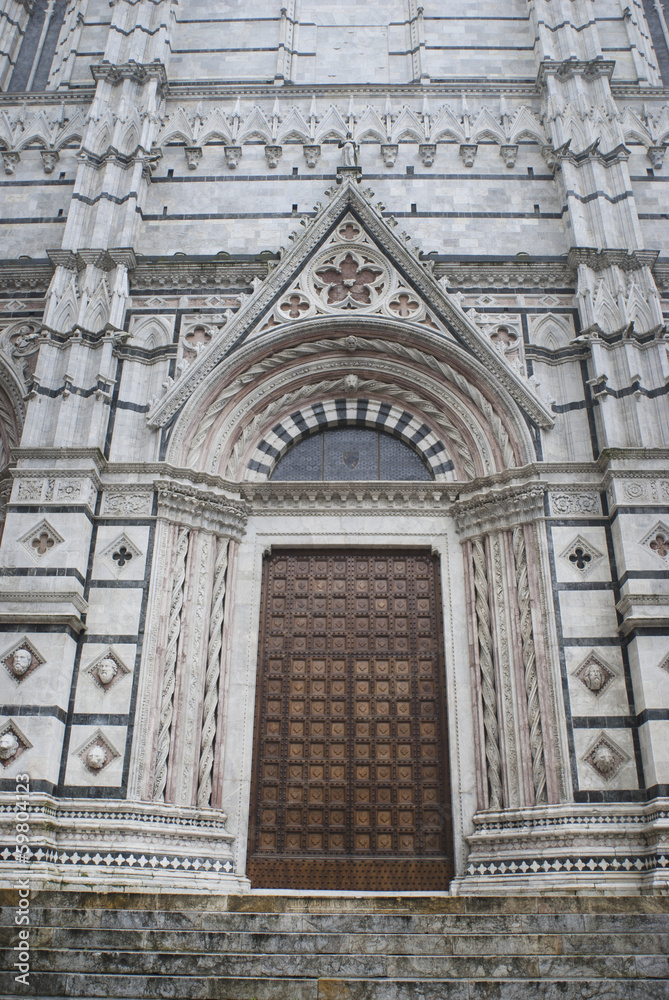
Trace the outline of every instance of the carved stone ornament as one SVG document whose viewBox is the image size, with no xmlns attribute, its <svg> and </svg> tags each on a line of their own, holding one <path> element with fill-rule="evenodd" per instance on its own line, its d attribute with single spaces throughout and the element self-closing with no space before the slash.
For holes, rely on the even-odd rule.
<svg viewBox="0 0 669 1000">
<path fill-rule="evenodd" d="M 276 168 L 282 155 L 282 147 L 279 145 L 265 145 L 265 158 L 270 169 Z"/>
<path fill-rule="evenodd" d="M 13 720 L 11 720 L 0 729 L 0 763 L 3 767 L 7 767 L 16 762 L 26 750 L 30 749 L 33 745 L 22 732 Z"/>
<path fill-rule="evenodd" d="M 236 169 L 242 157 L 242 147 L 237 145 L 226 145 L 224 148 L 225 161 L 229 169 Z"/>
<path fill-rule="evenodd" d="M 36 562 L 40 562 L 59 545 L 63 543 L 64 539 L 49 522 L 44 519 L 18 540 Z"/>
<path fill-rule="evenodd" d="M 661 170 L 663 164 L 664 156 L 666 149 L 666 145 L 654 145 L 647 148 L 647 157 L 650 162 L 654 170 Z"/>
<path fill-rule="evenodd" d="M 462 541 L 495 530 L 505 530 L 521 524 L 527 524 L 540 518 L 543 514 L 543 499 L 545 487 L 541 484 L 533 484 L 529 486 L 517 486 L 496 490 L 460 500 L 453 505 L 452 512 L 455 517 L 456 529 Z"/>
<path fill-rule="evenodd" d="M 659 663 L 658 667 L 663 670 L 669 673 L 669 652 Z"/>
<path fill-rule="evenodd" d="M 74 754 L 91 774 L 97 774 L 104 770 L 114 759 L 119 758 L 120 754 L 99 728 Z"/>
<path fill-rule="evenodd" d="M 518 151 L 518 145 L 504 144 L 500 146 L 500 155 L 504 162 L 506 167 L 510 169 L 515 167 Z"/>
<path fill-rule="evenodd" d="M 199 146 L 186 146 L 184 152 L 189 170 L 195 170 L 200 162 L 202 155 L 202 148 Z"/>
<path fill-rule="evenodd" d="M 427 143 L 419 144 L 419 156 L 424 166 L 428 167 L 432 166 L 436 157 L 436 153 L 437 149 L 436 144 Z"/>
<path fill-rule="evenodd" d="M 394 166 L 395 164 L 399 149 L 398 144 L 387 143 L 381 145 L 380 150 L 383 161 L 386 167 L 390 168 Z"/>
<path fill-rule="evenodd" d="M 586 577 L 599 562 L 604 558 L 603 554 L 590 542 L 580 535 L 573 539 L 559 556 L 582 577 Z"/>
<path fill-rule="evenodd" d="M 574 672 L 574 676 L 578 678 L 585 687 L 596 697 L 602 694 L 616 677 L 616 673 L 611 666 L 595 653 L 591 652 Z"/>
<path fill-rule="evenodd" d="M 582 492 L 570 493 L 552 492 L 550 495 L 550 500 L 552 512 L 556 514 L 579 514 L 583 515 L 600 513 L 600 504 L 599 495 L 595 492 Z"/>
<path fill-rule="evenodd" d="M 47 661 L 38 651 L 26 636 L 4 653 L 0 659 L 10 675 L 19 683 L 23 681 Z"/>
<path fill-rule="evenodd" d="M 650 531 L 645 536 L 641 541 L 640 544 L 654 555 L 665 567 L 669 565 L 669 527 L 659 520 Z"/>
<path fill-rule="evenodd" d="M 463 161 L 464 166 L 469 168 L 473 166 L 478 148 L 478 144 L 472 144 L 466 143 L 459 146 L 459 153 Z"/>
<path fill-rule="evenodd" d="M 21 158 L 19 153 L 15 151 L 3 151 L 2 155 L 4 170 L 7 175 L 13 175 L 16 167 L 19 163 Z"/>
<path fill-rule="evenodd" d="M 591 744 L 582 758 L 598 775 L 606 781 L 610 781 L 618 774 L 620 770 L 631 758 L 612 738 L 603 732 L 601 732 Z"/>
<path fill-rule="evenodd" d="M 103 511 L 105 515 L 124 516 L 135 516 L 151 513 L 153 498 L 153 487 L 138 488 L 123 490 L 111 489 L 105 491 L 103 501 Z"/>
<path fill-rule="evenodd" d="M 321 146 L 316 144 L 305 144 L 303 147 L 304 156 L 308 167 L 313 168 L 316 166 L 321 154 Z"/>
<path fill-rule="evenodd" d="M 162 480 L 155 483 L 158 494 L 158 516 L 169 521 L 186 527 L 206 530 L 221 536 L 229 537 L 239 541 L 244 536 L 248 513 L 247 505 L 243 502 L 229 498 L 223 494 L 212 491 L 206 491 L 193 487 Z"/>
<path fill-rule="evenodd" d="M 294 246 L 281 252 L 280 259 L 227 325 L 225 335 L 193 363 L 185 377 L 176 381 L 146 415 L 150 427 L 162 426 L 211 374 L 231 344 L 245 332 L 250 341 L 278 323 L 297 322 L 278 313 L 277 303 L 290 292 L 302 292 L 323 314 L 349 320 L 352 311 L 377 312 L 398 321 L 387 305 L 401 290 L 421 302 L 421 311 L 408 321 L 438 328 L 446 340 L 458 335 L 484 366 L 486 387 L 502 386 L 515 398 L 525 413 L 543 427 L 553 426 L 555 419 L 549 400 L 540 392 L 536 381 L 507 364 L 434 276 L 432 267 L 419 259 L 417 247 L 411 246 L 409 235 L 393 233 L 393 224 L 381 206 L 372 204 L 373 192 L 360 188 L 356 180 L 346 176 L 327 193 L 328 200 L 311 219 L 300 219 L 304 231 L 293 236 Z M 180 430 L 172 440 L 172 448 L 180 437 Z M 443 315 L 448 326 L 440 324 L 438 317 Z M 351 258 L 341 271 L 347 256 Z"/>
<path fill-rule="evenodd" d="M 51 174 L 54 170 L 56 165 L 59 161 L 60 158 L 58 150 L 42 150 L 40 151 L 43 164 L 43 169 L 46 174 Z"/>
<path fill-rule="evenodd" d="M 100 554 L 104 562 L 115 576 L 119 577 L 128 572 L 131 566 L 137 566 L 143 558 L 143 553 L 124 531 L 108 546 Z"/>
<path fill-rule="evenodd" d="M 91 678 L 95 684 L 105 692 L 109 690 L 126 675 L 132 673 L 112 647 L 108 648 L 87 667 L 85 671 Z"/>
</svg>

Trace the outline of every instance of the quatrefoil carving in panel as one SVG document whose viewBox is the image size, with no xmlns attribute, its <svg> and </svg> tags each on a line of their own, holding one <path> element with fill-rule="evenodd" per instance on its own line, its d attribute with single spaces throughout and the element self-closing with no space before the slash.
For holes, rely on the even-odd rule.
<svg viewBox="0 0 669 1000">
<path fill-rule="evenodd" d="M 35 561 L 39 562 L 64 541 L 63 537 L 57 532 L 49 522 L 44 519 L 42 521 L 19 539 L 19 541 Z"/>
<path fill-rule="evenodd" d="M 639 543 L 652 553 L 666 568 L 669 564 L 669 528 L 662 522 L 657 522 L 655 525 Z"/>
<path fill-rule="evenodd" d="M 604 558 L 603 554 L 590 542 L 580 535 L 571 541 L 561 554 L 561 558 L 567 562 L 581 577 L 587 577 L 594 567 Z"/>
</svg>

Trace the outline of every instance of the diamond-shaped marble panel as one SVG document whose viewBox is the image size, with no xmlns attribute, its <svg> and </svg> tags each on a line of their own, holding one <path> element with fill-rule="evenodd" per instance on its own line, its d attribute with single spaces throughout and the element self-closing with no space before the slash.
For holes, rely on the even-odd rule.
<svg viewBox="0 0 669 1000">
<path fill-rule="evenodd" d="M 102 551 L 101 556 L 105 563 L 115 575 L 120 576 L 126 572 L 142 558 L 143 554 L 124 531 L 109 545 Z"/>
<path fill-rule="evenodd" d="M 75 753 L 88 771 L 92 774 L 101 773 L 112 761 L 121 755 L 102 732 L 99 728 Z"/>
<path fill-rule="evenodd" d="M 612 780 L 618 773 L 624 764 L 631 759 L 627 753 L 609 736 L 602 731 L 591 744 L 582 758 L 600 777 L 607 781 Z"/>
<path fill-rule="evenodd" d="M 91 663 L 85 670 L 96 685 L 105 692 L 109 690 L 125 675 L 131 672 L 111 645 Z"/>
<path fill-rule="evenodd" d="M 616 673 L 608 663 L 595 653 L 591 652 L 573 673 L 593 695 L 598 696 L 605 691 L 616 676 Z"/>
<path fill-rule="evenodd" d="M 45 518 L 18 540 L 34 560 L 39 562 L 63 542 L 63 538 Z"/>
<path fill-rule="evenodd" d="M 32 747 L 32 744 L 22 732 L 12 719 L 0 729 L 0 765 L 6 767 L 15 762 L 24 752 Z"/>
<path fill-rule="evenodd" d="M 1 656 L 0 660 L 10 675 L 19 683 L 25 679 L 46 662 L 44 658 L 30 641 L 24 636 Z"/>
<path fill-rule="evenodd" d="M 582 576 L 586 577 L 597 564 L 605 556 L 594 545 L 582 536 L 578 534 L 563 551 L 559 556 Z"/>
</svg>

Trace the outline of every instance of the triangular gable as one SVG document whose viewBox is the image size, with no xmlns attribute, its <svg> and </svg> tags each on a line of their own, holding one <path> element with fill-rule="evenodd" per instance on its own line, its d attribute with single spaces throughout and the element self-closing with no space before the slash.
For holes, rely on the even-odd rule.
<svg viewBox="0 0 669 1000">
<path fill-rule="evenodd" d="M 509 364 L 481 330 L 472 322 L 431 273 L 432 264 L 420 261 L 415 253 L 393 231 L 394 220 L 385 220 L 356 182 L 345 177 L 326 205 L 306 225 L 305 233 L 294 238 L 294 243 L 227 324 L 223 333 L 166 393 L 149 414 L 148 421 L 152 427 L 164 426 L 221 360 L 251 340 L 258 340 L 271 330 L 323 316 L 349 321 L 376 314 L 424 330 L 428 328 L 444 340 L 450 340 L 480 361 L 494 378 L 509 391 L 523 411 L 540 426 L 551 427 L 554 421 L 548 404 L 537 392 L 537 385 L 526 378 L 519 367 Z"/>
</svg>

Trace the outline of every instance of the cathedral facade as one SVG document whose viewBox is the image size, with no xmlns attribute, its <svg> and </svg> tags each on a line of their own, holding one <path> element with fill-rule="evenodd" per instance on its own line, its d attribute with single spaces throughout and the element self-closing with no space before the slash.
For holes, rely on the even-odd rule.
<svg viewBox="0 0 669 1000">
<path fill-rule="evenodd" d="M 34 885 L 45 888 L 277 889 L 502 893 L 666 891 L 669 865 L 669 346 L 669 221 L 664 156 L 669 137 L 669 34 L 663 4 L 649 0 L 465 0 L 456 6 L 429 0 L 337 0 L 2 0 L 0 7 L 0 154 L 3 160 L 0 274 L 0 494 L 4 527 L 0 549 L 0 768 L 5 885 L 29 862 Z M 19 851 L 14 834 L 16 791 L 29 795 L 29 843 Z"/>
</svg>

